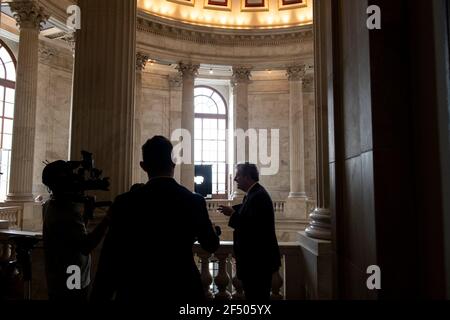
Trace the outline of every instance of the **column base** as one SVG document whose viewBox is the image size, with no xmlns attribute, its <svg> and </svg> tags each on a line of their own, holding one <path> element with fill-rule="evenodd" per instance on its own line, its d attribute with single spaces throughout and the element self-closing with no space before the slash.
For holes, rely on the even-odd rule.
<svg viewBox="0 0 450 320">
<path fill-rule="evenodd" d="M 320 208 L 316 208 L 310 215 L 311 220 L 309 226 L 305 230 L 306 235 L 311 238 L 326 240 L 331 240 L 331 215 L 329 209 Z"/>
<path fill-rule="evenodd" d="M 32 194 L 12 194 L 12 193 L 7 195 L 7 199 L 4 201 L 9 204 L 11 202 L 19 203 L 34 202 L 34 195 Z"/>
<path fill-rule="evenodd" d="M 290 192 L 288 197 L 291 198 L 297 198 L 307 200 L 308 198 L 305 192 Z"/>
</svg>

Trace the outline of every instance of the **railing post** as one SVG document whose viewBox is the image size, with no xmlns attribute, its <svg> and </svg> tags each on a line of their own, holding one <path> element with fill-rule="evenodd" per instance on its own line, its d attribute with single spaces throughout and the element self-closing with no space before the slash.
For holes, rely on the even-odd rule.
<svg viewBox="0 0 450 320">
<path fill-rule="evenodd" d="M 235 291 L 232 295 L 232 299 L 235 300 L 243 300 L 245 299 L 245 295 L 244 295 L 242 283 L 237 277 L 237 273 L 235 271 L 235 275 L 233 276 L 232 283 L 235 290 Z M 235 267 L 235 264 L 234 259 L 232 259 L 234 267 Z M 235 268 L 234 268 L 235 270 L 237 269 Z"/>
<path fill-rule="evenodd" d="M 213 279 L 209 270 L 209 259 L 211 255 L 211 254 L 203 252 L 198 254 L 200 258 L 201 262 L 201 278 L 204 291 L 206 299 L 208 300 L 212 300 L 213 299 L 213 295 L 210 289 L 211 284 Z"/>
<path fill-rule="evenodd" d="M 217 275 L 214 280 L 216 285 L 218 289 L 218 293 L 215 295 L 215 299 L 220 300 L 228 300 L 231 298 L 231 294 L 228 292 L 227 287 L 230 281 L 230 278 L 226 270 L 227 262 L 229 253 L 216 253 L 215 255 L 218 259 L 219 266 L 219 270 Z"/>
</svg>

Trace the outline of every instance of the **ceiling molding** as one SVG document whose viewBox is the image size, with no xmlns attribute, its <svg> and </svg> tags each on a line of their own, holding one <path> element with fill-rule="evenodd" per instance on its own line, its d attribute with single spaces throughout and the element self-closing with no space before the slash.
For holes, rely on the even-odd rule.
<svg viewBox="0 0 450 320">
<path fill-rule="evenodd" d="M 302 43 L 308 41 L 313 41 L 313 31 L 311 25 L 283 29 L 259 30 L 229 30 L 200 26 L 195 26 L 165 19 L 143 13 L 139 13 L 137 21 L 137 27 L 138 31 L 150 33 L 175 39 L 188 41 L 196 43 L 216 45 L 217 46 L 248 46 L 252 47 L 259 46 L 276 46 L 284 44 Z"/>
</svg>

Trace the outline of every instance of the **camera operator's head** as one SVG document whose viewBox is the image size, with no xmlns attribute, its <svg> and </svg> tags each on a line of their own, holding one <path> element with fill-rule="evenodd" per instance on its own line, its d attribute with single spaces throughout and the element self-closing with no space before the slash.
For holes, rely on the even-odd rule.
<svg viewBox="0 0 450 320">
<path fill-rule="evenodd" d="M 67 162 L 62 160 L 59 160 L 54 162 L 47 164 L 43 171 L 42 176 L 42 180 L 43 184 L 47 186 L 51 191 L 53 195 L 73 193 L 78 192 L 74 184 L 74 176 L 73 171 L 71 167 Z"/>
<path fill-rule="evenodd" d="M 173 177 L 174 173 L 175 164 L 172 160 L 172 153 L 173 147 L 171 142 L 166 138 L 162 136 L 154 136 L 145 143 L 142 148 L 143 157 L 143 161 L 140 163 L 143 170 L 147 172 L 149 178 L 161 176 L 168 176 Z"/>
</svg>

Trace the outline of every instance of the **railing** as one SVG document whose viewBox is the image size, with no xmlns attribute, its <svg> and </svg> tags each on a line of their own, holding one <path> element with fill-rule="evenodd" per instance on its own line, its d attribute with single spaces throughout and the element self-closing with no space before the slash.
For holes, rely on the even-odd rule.
<svg viewBox="0 0 450 320">
<path fill-rule="evenodd" d="M 206 201 L 208 212 L 213 213 L 215 212 L 220 205 L 228 206 L 232 206 L 234 201 L 230 200 L 209 200 L 207 201 Z M 274 209 L 276 216 L 280 213 L 284 212 L 285 205 L 285 201 L 284 200 L 280 201 L 276 200 L 278 201 L 273 201 Z"/>
<path fill-rule="evenodd" d="M 201 249 L 197 243 L 194 247 L 194 253 L 198 262 L 201 274 L 202 282 L 205 293 L 208 299 L 223 300 L 240 300 L 244 299 L 244 294 L 241 282 L 236 276 L 235 260 L 233 255 L 232 242 L 227 241 L 223 241 L 218 249 L 214 254 L 210 254 Z M 303 278 L 303 272 L 301 262 L 301 251 L 298 243 L 280 243 L 280 250 L 282 257 L 282 266 L 278 272 L 274 273 L 272 280 L 271 300 L 297 300 L 305 298 L 305 288 Z"/>
<path fill-rule="evenodd" d="M 23 223 L 23 212 L 21 207 L 0 207 L 0 220 L 8 220 L 9 222 L 10 229 L 22 229 Z"/>
<path fill-rule="evenodd" d="M 0 207 L 0 220 L 9 220 L 9 229 L 14 229 L 18 230 L 22 229 L 23 223 L 23 212 L 21 207 Z M 14 243 L 8 241 L 0 241 L 0 262 L 14 261 L 16 258 L 16 252 L 15 248 Z"/>
</svg>

